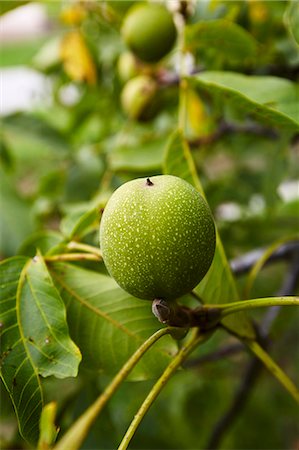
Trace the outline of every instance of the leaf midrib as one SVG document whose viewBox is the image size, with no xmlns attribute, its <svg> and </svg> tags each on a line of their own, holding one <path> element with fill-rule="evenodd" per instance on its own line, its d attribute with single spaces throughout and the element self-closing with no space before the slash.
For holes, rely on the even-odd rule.
<svg viewBox="0 0 299 450">
<path fill-rule="evenodd" d="M 53 277 L 60 283 L 63 288 L 83 306 L 92 311 L 96 314 L 109 322 L 116 328 L 122 331 L 129 336 L 141 342 L 141 338 L 121 324 L 113 319 L 107 314 L 102 311 L 96 307 L 87 302 L 73 290 L 65 283 L 63 281 L 54 270 Z"/>
</svg>

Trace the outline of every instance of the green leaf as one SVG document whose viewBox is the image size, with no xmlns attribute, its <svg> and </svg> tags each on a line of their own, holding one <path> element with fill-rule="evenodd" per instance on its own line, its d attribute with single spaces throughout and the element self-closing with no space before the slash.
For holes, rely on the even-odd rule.
<svg viewBox="0 0 299 450">
<path fill-rule="evenodd" d="M 43 260 L 41 255 L 37 255 L 27 263 L 22 272 L 18 289 L 17 302 L 19 309 L 20 319 L 22 326 L 22 331 L 27 341 L 26 344 L 31 357 L 38 370 L 39 374 L 45 377 L 53 375 L 58 378 L 62 378 L 76 376 L 78 371 L 78 366 L 81 360 L 81 355 L 79 350 L 69 336 L 66 315 L 65 307 L 61 298 L 52 281 L 51 277 Z"/>
<path fill-rule="evenodd" d="M 258 44 L 251 34 L 235 23 L 222 19 L 217 20 L 203 21 L 186 27 L 186 31 L 185 46 L 188 51 L 199 53 L 206 50 L 212 51 L 223 60 L 227 60 L 229 62 L 241 62 L 245 64 L 253 61 L 256 56 L 258 48 Z"/>
<path fill-rule="evenodd" d="M 18 251 L 18 254 L 25 255 L 30 257 L 34 257 L 38 251 L 44 255 L 52 248 L 56 246 L 62 242 L 63 236 L 59 233 L 54 231 L 48 230 L 39 231 L 32 234 L 24 241 Z"/>
<path fill-rule="evenodd" d="M 69 239 L 78 239 L 82 237 L 95 229 L 99 227 L 100 216 L 99 209 L 97 208 L 90 209 L 89 205 L 87 212 L 85 206 L 83 211 L 75 211 L 67 215 L 61 222 L 61 230 L 65 237 Z"/>
<path fill-rule="evenodd" d="M 159 139 L 154 139 L 147 142 L 142 142 L 138 145 L 122 146 L 116 148 L 109 156 L 109 164 L 111 169 L 115 171 L 125 171 L 129 170 L 134 172 L 150 170 L 152 171 L 161 168 L 163 160 L 163 151 L 166 142 L 164 137 Z"/>
<path fill-rule="evenodd" d="M 0 169 L 1 185 L 1 207 L 3 212 L 0 216 L 0 230 L 1 228 L 0 239 L 1 243 L 0 252 L 3 256 L 10 256 L 16 254 L 18 248 L 24 240 L 34 229 L 34 223 L 28 202 L 21 198 L 15 190 L 12 179 L 10 178 Z"/>
<path fill-rule="evenodd" d="M 17 149 L 20 154 L 16 155 L 19 157 L 23 155 L 26 159 L 30 157 L 35 158 L 37 156 L 36 152 L 37 150 L 39 155 L 44 154 L 62 153 L 65 155 L 70 149 L 68 141 L 66 137 L 56 129 L 49 124 L 44 120 L 28 113 L 17 113 L 7 116 L 2 119 L 2 130 L 5 137 L 13 149 Z"/>
<path fill-rule="evenodd" d="M 269 126 L 274 126 L 291 130 L 299 130 L 299 86 L 288 80 L 272 76 L 249 76 L 232 72 L 208 71 L 203 73 L 189 78 L 189 81 L 195 88 L 221 100 L 223 107 L 228 103 L 235 111 L 239 112 L 244 116 L 261 122 Z"/>
<path fill-rule="evenodd" d="M 161 327 L 151 312 L 151 303 L 146 301 L 134 298 L 121 289 L 111 277 L 64 263 L 51 263 L 50 270 L 54 279 L 66 304 L 68 320 L 72 337 L 82 351 L 83 357 L 82 363 L 90 370 L 95 371 L 103 370 L 110 374 L 115 374 L 143 342 Z M 133 379 L 144 379 L 156 377 L 167 364 L 176 349 L 176 344 L 169 337 L 165 337 L 162 341 L 156 344 L 142 359 L 135 368 L 132 374 Z"/>
<path fill-rule="evenodd" d="M 2 15 L 6 13 L 27 3 L 29 3 L 29 0 L 5 0 L 0 3 L 0 15 Z"/>
<path fill-rule="evenodd" d="M 0 162 L 6 170 L 7 168 L 8 170 L 13 168 L 14 162 L 13 158 L 11 154 L 11 151 L 5 139 L 2 138 L 4 137 L 0 135 Z"/>
<path fill-rule="evenodd" d="M 298 0 L 293 0 L 291 1 L 290 1 L 285 13 L 284 19 L 290 33 L 298 46 L 299 44 L 299 5 Z"/>
<path fill-rule="evenodd" d="M 215 255 L 212 265 L 207 274 L 195 289 L 205 303 L 215 304 L 230 301 L 238 300 L 238 294 L 234 280 L 220 238 L 218 231 Z M 203 188 L 198 177 L 192 156 L 186 141 L 184 140 L 181 132 L 176 131 L 171 137 L 167 148 L 165 158 L 164 173 L 179 176 L 195 186 L 200 193 L 204 196 Z M 252 326 L 246 315 L 242 313 L 237 316 L 227 318 L 223 320 L 223 324 L 231 331 L 237 335 L 250 338 L 254 338 L 255 334 Z"/>
<path fill-rule="evenodd" d="M 16 299 L 19 279 L 22 271 L 26 263 L 27 259 L 23 257 L 15 257 L 5 261 L 0 264 L 1 283 L 1 308 L 0 315 L 1 349 L 1 377 L 9 393 L 15 409 L 18 420 L 20 432 L 25 439 L 34 444 L 38 439 L 39 419 L 42 408 L 42 392 L 37 369 L 32 360 L 23 331 L 22 325 L 20 319 L 20 311 L 16 304 Z"/>
</svg>

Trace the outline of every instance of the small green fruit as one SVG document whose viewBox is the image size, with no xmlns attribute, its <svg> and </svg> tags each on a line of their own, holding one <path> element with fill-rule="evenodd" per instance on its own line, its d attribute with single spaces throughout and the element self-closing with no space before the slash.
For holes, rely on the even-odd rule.
<svg viewBox="0 0 299 450">
<path fill-rule="evenodd" d="M 119 78 L 122 82 L 126 82 L 139 74 L 138 64 L 136 59 L 132 53 L 128 51 L 123 53 L 119 56 L 119 58 L 117 64 L 117 69 Z"/>
<path fill-rule="evenodd" d="M 177 298 L 191 291 L 201 280 L 207 272 L 212 262 L 215 250 L 215 229 L 213 219 L 209 207 L 195 188 L 185 181 L 177 177 L 168 175 L 153 176 L 149 179 L 136 179 L 126 183 L 116 190 L 109 200 L 102 217 L 100 228 L 100 245 L 107 270 L 122 288 L 136 297 L 151 300 L 158 298 L 169 300 Z"/>
<path fill-rule="evenodd" d="M 147 120 L 153 117 L 157 111 L 157 101 L 156 94 L 158 87 L 155 80 L 148 76 L 140 75 L 140 76 L 133 78 L 126 83 L 121 94 L 121 104 L 124 111 L 131 119 L 140 121 Z"/>
<path fill-rule="evenodd" d="M 136 56 L 140 59 L 147 62 L 157 62 L 171 50 L 176 40 L 176 29 L 171 14 L 163 5 L 151 3 L 147 4 L 143 2 L 133 6 L 129 9 L 124 19 L 122 30 L 122 35 L 125 43 Z"/>
</svg>

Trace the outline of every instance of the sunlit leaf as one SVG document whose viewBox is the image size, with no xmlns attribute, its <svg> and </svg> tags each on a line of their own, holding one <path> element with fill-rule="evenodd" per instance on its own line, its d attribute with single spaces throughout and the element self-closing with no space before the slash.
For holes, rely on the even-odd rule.
<svg viewBox="0 0 299 450">
<path fill-rule="evenodd" d="M 195 289 L 205 303 L 221 303 L 238 299 L 238 294 L 234 280 L 221 241 L 219 234 L 217 232 L 217 243 L 215 255 L 212 265 L 207 274 Z M 179 176 L 194 185 L 203 196 L 204 194 L 203 189 L 197 174 L 193 159 L 190 151 L 180 132 L 175 132 L 169 141 L 165 159 L 164 173 Z M 254 332 L 250 322 L 243 313 L 236 316 L 224 319 L 223 323 L 228 329 L 241 336 L 254 337 Z"/>
<path fill-rule="evenodd" d="M 243 117 L 252 118 L 267 125 L 294 130 L 299 130 L 299 86 L 289 80 L 272 76 L 249 76 L 237 73 L 229 72 L 224 72 L 208 71 L 189 78 L 189 81 L 193 87 L 214 97 L 220 99 L 223 105 L 229 103 L 235 111 L 240 111 Z"/>
<path fill-rule="evenodd" d="M 86 81 L 88 83 L 92 85 L 96 83 L 96 69 L 89 51 L 82 35 L 79 31 L 72 31 L 65 35 L 61 44 L 61 58 L 63 62 L 65 71 L 72 80 L 82 82 Z"/>
<path fill-rule="evenodd" d="M 140 345 L 151 335 L 160 328 L 151 311 L 151 303 L 134 298 L 121 289 L 111 277 L 64 263 L 51 263 L 50 270 L 67 308 L 67 314 L 70 331 L 72 337 L 79 347 L 83 355 L 82 364 L 91 371 L 103 370 L 107 373 L 115 374 Z M 167 364 L 176 349 L 176 343 L 166 336 L 150 350 L 138 364 L 131 375 L 133 379 L 144 379 L 156 377 Z"/>
<path fill-rule="evenodd" d="M 19 424 L 20 432 L 25 439 L 32 443 L 36 442 L 38 437 L 39 419 L 42 408 L 42 392 L 37 369 L 31 357 L 20 321 L 20 309 L 16 302 L 19 279 L 22 271 L 27 261 L 25 257 L 15 257 L 5 261 L 0 264 L 1 283 L 1 308 L 0 315 L 1 349 L 1 377 L 9 393 L 15 409 Z"/>
<path fill-rule="evenodd" d="M 27 341 L 27 347 L 31 357 L 38 369 L 38 372 L 44 377 L 52 375 L 61 378 L 76 376 L 78 371 L 78 366 L 81 360 L 81 356 L 79 350 L 69 337 L 67 324 L 65 307 L 61 298 L 52 281 L 41 255 L 37 255 L 27 263 L 22 273 L 18 290 L 18 299 L 20 318 L 23 334 Z"/>
</svg>

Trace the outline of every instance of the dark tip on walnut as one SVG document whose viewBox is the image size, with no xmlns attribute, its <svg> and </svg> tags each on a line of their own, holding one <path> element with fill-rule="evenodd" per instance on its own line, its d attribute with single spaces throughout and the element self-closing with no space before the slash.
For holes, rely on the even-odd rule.
<svg viewBox="0 0 299 450">
<path fill-rule="evenodd" d="M 152 186 L 155 184 L 149 179 L 151 178 L 147 178 L 146 183 L 147 186 Z"/>
</svg>

